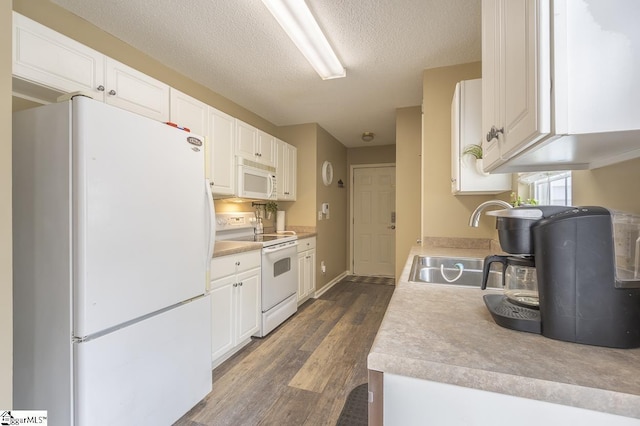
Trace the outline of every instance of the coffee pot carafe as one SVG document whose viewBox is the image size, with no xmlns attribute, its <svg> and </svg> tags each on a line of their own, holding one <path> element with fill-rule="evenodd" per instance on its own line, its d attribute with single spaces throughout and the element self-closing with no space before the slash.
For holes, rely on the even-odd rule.
<svg viewBox="0 0 640 426">
<path fill-rule="evenodd" d="M 537 309 L 539 305 L 539 301 L 537 279 L 534 259 L 530 256 L 509 256 L 493 255 L 485 258 L 483 268 L 483 279 L 481 288 L 485 290 L 492 263 L 498 263 L 502 264 L 504 295 L 509 302 L 522 306 Z"/>
</svg>

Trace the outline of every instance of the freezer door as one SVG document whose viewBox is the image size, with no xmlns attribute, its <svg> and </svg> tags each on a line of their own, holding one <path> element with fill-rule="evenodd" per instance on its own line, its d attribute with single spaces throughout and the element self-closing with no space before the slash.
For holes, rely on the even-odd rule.
<svg viewBox="0 0 640 426">
<path fill-rule="evenodd" d="M 82 97 L 73 99 L 72 128 L 73 135 L 74 273 L 74 334 L 82 338 L 204 293 L 206 284 L 207 250 L 204 162 L 204 147 L 202 138 L 144 117 Z"/>
<path fill-rule="evenodd" d="M 212 387 L 211 360 L 210 295 L 196 300 L 98 338 L 74 345 L 75 363 L 75 426 L 124 424 L 137 425 L 171 425 L 210 392 Z"/>
</svg>

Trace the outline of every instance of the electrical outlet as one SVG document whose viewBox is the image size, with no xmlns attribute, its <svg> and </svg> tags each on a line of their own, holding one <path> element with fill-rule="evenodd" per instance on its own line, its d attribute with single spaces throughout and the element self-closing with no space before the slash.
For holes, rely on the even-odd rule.
<svg viewBox="0 0 640 426">
<path fill-rule="evenodd" d="M 321 261 L 321 271 L 322 275 L 325 275 L 326 273 L 326 266 L 324 261 Z"/>
<path fill-rule="evenodd" d="M 318 211 L 318 221 L 322 220 L 323 218 L 323 216 L 322 211 Z"/>
</svg>

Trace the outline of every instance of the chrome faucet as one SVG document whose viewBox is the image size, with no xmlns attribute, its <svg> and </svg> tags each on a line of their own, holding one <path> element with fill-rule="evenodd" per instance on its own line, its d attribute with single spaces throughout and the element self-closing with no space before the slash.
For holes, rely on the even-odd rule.
<svg viewBox="0 0 640 426">
<path fill-rule="evenodd" d="M 512 205 L 504 201 L 500 200 L 490 200 L 480 204 L 473 212 L 469 220 L 469 226 L 474 227 L 478 227 L 481 214 L 487 207 L 494 206 L 506 208 L 512 208 Z"/>
</svg>

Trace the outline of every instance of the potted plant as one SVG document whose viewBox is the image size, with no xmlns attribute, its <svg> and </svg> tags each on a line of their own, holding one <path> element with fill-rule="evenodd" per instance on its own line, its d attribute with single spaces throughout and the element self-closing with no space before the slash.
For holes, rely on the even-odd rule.
<svg viewBox="0 0 640 426">
<path fill-rule="evenodd" d="M 538 205 L 538 201 L 536 199 L 530 198 L 523 200 L 520 195 L 519 195 L 512 191 L 511 196 L 511 203 L 513 207 L 526 206 L 533 206 Z"/>
<path fill-rule="evenodd" d="M 470 144 L 466 146 L 463 151 L 461 155 L 470 155 L 475 158 L 476 171 L 482 175 L 488 175 L 488 173 L 485 173 L 483 167 L 483 147 L 479 144 Z"/>
<path fill-rule="evenodd" d="M 268 201 L 265 205 L 265 210 L 267 214 L 267 219 L 271 219 L 272 215 L 276 213 L 278 209 L 278 206 L 276 202 L 272 201 Z"/>
</svg>

